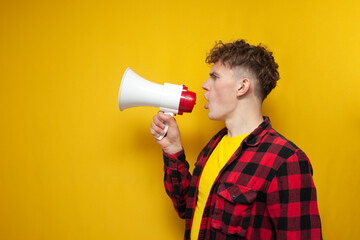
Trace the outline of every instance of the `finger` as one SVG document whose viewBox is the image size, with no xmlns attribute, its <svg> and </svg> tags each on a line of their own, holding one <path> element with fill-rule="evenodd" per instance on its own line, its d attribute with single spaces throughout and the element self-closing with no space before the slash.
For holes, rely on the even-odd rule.
<svg viewBox="0 0 360 240">
<path fill-rule="evenodd" d="M 162 128 L 158 126 L 153 122 L 151 124 L 151 128 L 153 131 L 155 133 L 159 135 L 163 135 L 165 133 L 163 129 L 164 128 Z"/>
<path fill-rule="evenodd" d="M 168 123 L 169 127 L 177 126 L 177 124 L 175 118 L 168 114 L 159 113 L 159 116 L 161 120 Z"/>
<path fill-rule="evenodd" d="M 150 128 L 150 132 L 152 136 L 156 138 L 160 136 L 154 129 Z"/>
<path fill-rule="evenodd" d="M 164 129 L 165 127 L 165 121 L 161 119 L 160 115 L 158 114 L 153 117 L 153 121 L 155 124 L 156 125 L 161 128 Z"/>
</svg>

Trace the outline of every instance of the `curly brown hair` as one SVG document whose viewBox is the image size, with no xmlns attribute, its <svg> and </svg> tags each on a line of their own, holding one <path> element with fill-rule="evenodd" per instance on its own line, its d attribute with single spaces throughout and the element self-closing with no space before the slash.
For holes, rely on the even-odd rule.
<svg viewBox="0 0 360 240">
<path fill-rule="evenodd" d="M 271 91 L 276 85 L 279 78 L 278 65 L 275 61 L 272 52 L 268 51 L 265 47 L 260 44 L 256 46 L 248 44 L 245 40 L 237 40 L 237 41 L 230 43 L 225 44 L 221 41 L 217 42 L 215 46 L 210 50 L 210 52 L 206 58 L 206 63 L 210 64 L 214 64 L 219 61 L 220 61 L 226 66 L 232 69 L 238 67 L 244 67 L 255 75 L 257 79 L 260 84 L 261 94 L 261 99 L 264 100 Z"/>
</svg>

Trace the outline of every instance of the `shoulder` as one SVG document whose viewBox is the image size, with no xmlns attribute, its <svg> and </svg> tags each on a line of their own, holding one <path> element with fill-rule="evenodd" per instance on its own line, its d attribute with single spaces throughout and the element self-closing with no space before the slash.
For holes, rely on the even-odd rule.
<svg viewBox="0 0 360 240">
<path fill-rule="evenodd" d="M 264 152 L 264 157 L 271 159 L 273 162 L 272 166 L 274 170 L 279 170 L 280 167 L 285 165 L 289 163 L 293 163 L 303 165 L 306 161 L 306 165 L 309 165 L 310 163 L 305 153 L 296 145 L 278 132 L 271 127 L 262 139 L 257 147 L 257 152 Z"/>
<path fill-rule="evenodd" d="M 279 152 L 279 156 L 285 159 L 286 159 L 300 150 L 301 152 L 300 148 L 281 134 L 272 128 L 268 131 L 268 133 L 264 139 L 265 142 L 268 142 L 272 144 L 276 147 L 281 149 Z"/>
</svg>

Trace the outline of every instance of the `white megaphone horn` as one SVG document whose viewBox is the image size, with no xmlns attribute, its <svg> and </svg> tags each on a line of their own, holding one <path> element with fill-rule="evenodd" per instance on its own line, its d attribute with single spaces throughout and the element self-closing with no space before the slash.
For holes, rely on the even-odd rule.
<svg viewBox="0 0 360 240">
<path fill-rule="evenodd" d="M 189 89 L 184 85 L 178 85 L 166 83 L 162 85 L 151 82 L 138 75 L 129 68 L 127 68 L 122 78 L 118 99 L 118 104 L 120 111 L 122 111 L 128 108 L 143 106 L 151 106 L 161 108 L 159 110 L 171 115 L 176 114 L 182 115 L 185 112 L 192 112 L 194 106 L 196 102 L 196 93 L 187 90 Z M 164 130 L 165 134 L 156 139 L 160 140 L 165 136 L 168 126 L 165 122 L 166 126 Z"/>
</svg>

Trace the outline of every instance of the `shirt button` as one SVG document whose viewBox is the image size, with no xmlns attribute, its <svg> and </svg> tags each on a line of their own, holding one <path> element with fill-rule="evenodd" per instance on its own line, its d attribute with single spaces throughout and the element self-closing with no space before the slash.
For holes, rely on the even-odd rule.
<svg viewBox="0 0 360 240">
<path fill-rule="evenodd" d="M 236 195 L 233 195 L 231 196 L 234 201 L 236 199 Z"/>
</svg>

